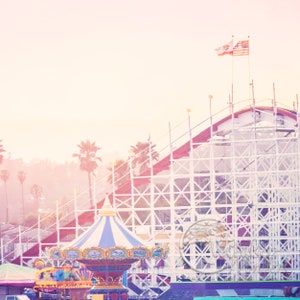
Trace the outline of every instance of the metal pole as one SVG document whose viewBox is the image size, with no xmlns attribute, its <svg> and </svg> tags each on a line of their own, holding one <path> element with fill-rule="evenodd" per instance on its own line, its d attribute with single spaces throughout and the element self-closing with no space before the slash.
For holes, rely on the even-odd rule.
<svg viewBox="0 0 300 300">
<path fill-rule="evenodd" d="M 4 253 L 3 244 L 3 240 L 2 235 L 0 239 L 1 254 L 1 266 L 4 262 Z"/>
<path fill-rule="evenodd" d="M 41 222 L 41 218 L 40 213 L 41 215 L 41 211 L 39 208 L 38 213 L 38 244 L 39 254 L 39 258 L 41 255 L 41 227 L 40 229 Z"/>
<path fill-rule="evenodd" d="M 56 204 L 56 223 L 57 239 L 57 245 L 60 246 L 60 232 L 59 217 L 60 219 L 59 212 L 59 202 L 57 199 Z"/>
<path fill-rule="evenodd" d="M 93 177 L 93 196 L 94 212 L 94 221 L 96 221 L 97 215 L 97 211 L 96 196 L 96 175 L 94 172 Z"/>
</svg>

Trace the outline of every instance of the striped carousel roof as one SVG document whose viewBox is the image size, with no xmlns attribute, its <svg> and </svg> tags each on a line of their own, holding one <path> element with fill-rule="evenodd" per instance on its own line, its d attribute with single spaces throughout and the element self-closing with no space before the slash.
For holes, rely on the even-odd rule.
<svg viewBox="0 0 300 300">
<path fill-rule="evenodd" d="M 112 207 L 110 203 L 107 194 L 105 200 L 105 201 L 101 210 L 99 214 L 99 218 L 95 222 L 90 228 L 73 241 L 70 243 L 69 247 L 76 247 L 80 249 L 83 249 L 91 247 L 101 247 L 105 249 L 116 246 L 122 246 L 127 248 L 131 248 L 145 245 L 133 233 L 129 231 L 118 217 L 115 211 Z"/>
</svg>

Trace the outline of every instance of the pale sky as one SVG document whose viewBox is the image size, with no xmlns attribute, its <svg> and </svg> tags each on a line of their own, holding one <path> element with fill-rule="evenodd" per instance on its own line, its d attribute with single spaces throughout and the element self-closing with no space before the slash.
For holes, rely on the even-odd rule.
<svg viewBox="0 0 300 300">
<path fill-rule="evenodd" d="M 77 152 L 77 146 L 82 140 L 89 139 L 102 148 L 99 154 L 116 153 L 125 158 L 131 145 L 139 141 L 146 141 L 150 134 L 155 144 L 168 130 L 168 123 L 174 124 L 185 119 L 187 107 L 191 109 L 191 118 L 196 123 L 209 116 L 208 95 L 213 95 L 213 111 L 226 107 L 233 82 L 235 102 L 249 98 L 249 79 L 254 81 L 256 100 L 273 97 L 273 83 L 275 83 L 277 100 L 291 107 L 300 91 L 300 0 L 294 0 L 180 0 L 86 0 L 0 0 L 0 95 L 1 103 L 0 120 L 2 144 L 12 158 L 21 158 L 26 161 L 36 158 L 62 162 L 74 160 L 71 153 Z M 250 57 L 235 57 L 233 64 L 230 56 L 218 57 L 214 49 L 230 41 L 233 35 L 235 41 L 250 38 Z"/>
</svg>

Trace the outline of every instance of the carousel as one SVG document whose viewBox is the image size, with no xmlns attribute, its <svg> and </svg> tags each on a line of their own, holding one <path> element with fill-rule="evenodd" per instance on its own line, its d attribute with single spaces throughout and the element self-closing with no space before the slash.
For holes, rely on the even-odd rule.
<svg viewBox="0 0 300 300">
<path fill-rule="evenodd" d="M 164 259 L 167 254 L 167 248 L 159 246 L 152 248 L 145 245 L 140 239 L 127 229 L 118 217 L 109 200 L 108 196 L 106 195 L 105 201 L 97 219 L 92 226 L 67 246 L 63 248 L 55 247 L 48 249 L 48 255 L 53 264 L 60 267 L 41 268 L 37 274 L 35 290 L 39 291 L 54 292 L 62 296 L 60 298 L 81 299 L 86 299 L 89 293 L 92 299 L 103 300 L 128 300 L 127 277 L 127 271 L 131 268 L 132 264 L 144 259 Z"/>
</svg>

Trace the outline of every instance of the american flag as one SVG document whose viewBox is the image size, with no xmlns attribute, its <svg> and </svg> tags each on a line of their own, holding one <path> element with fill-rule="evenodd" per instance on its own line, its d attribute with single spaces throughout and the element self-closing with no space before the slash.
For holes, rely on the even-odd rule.
<svg viewBox="0 0 300 300">
<path fill-rule="evenodd" d="M 217 51 L 218 56 L 231 55 L 233 54 L 233 41 L 231 41 L 226 44 L 222 46 L 215 49 L 216 53 Z"/>
<path fill-rule="evenodd" d="M 234 47 L 233 48 L 233 56 L 242 56 L 249 55 L 249 40 L 245 40 L 241 41 L 238 41 Z"/>
</svg>

